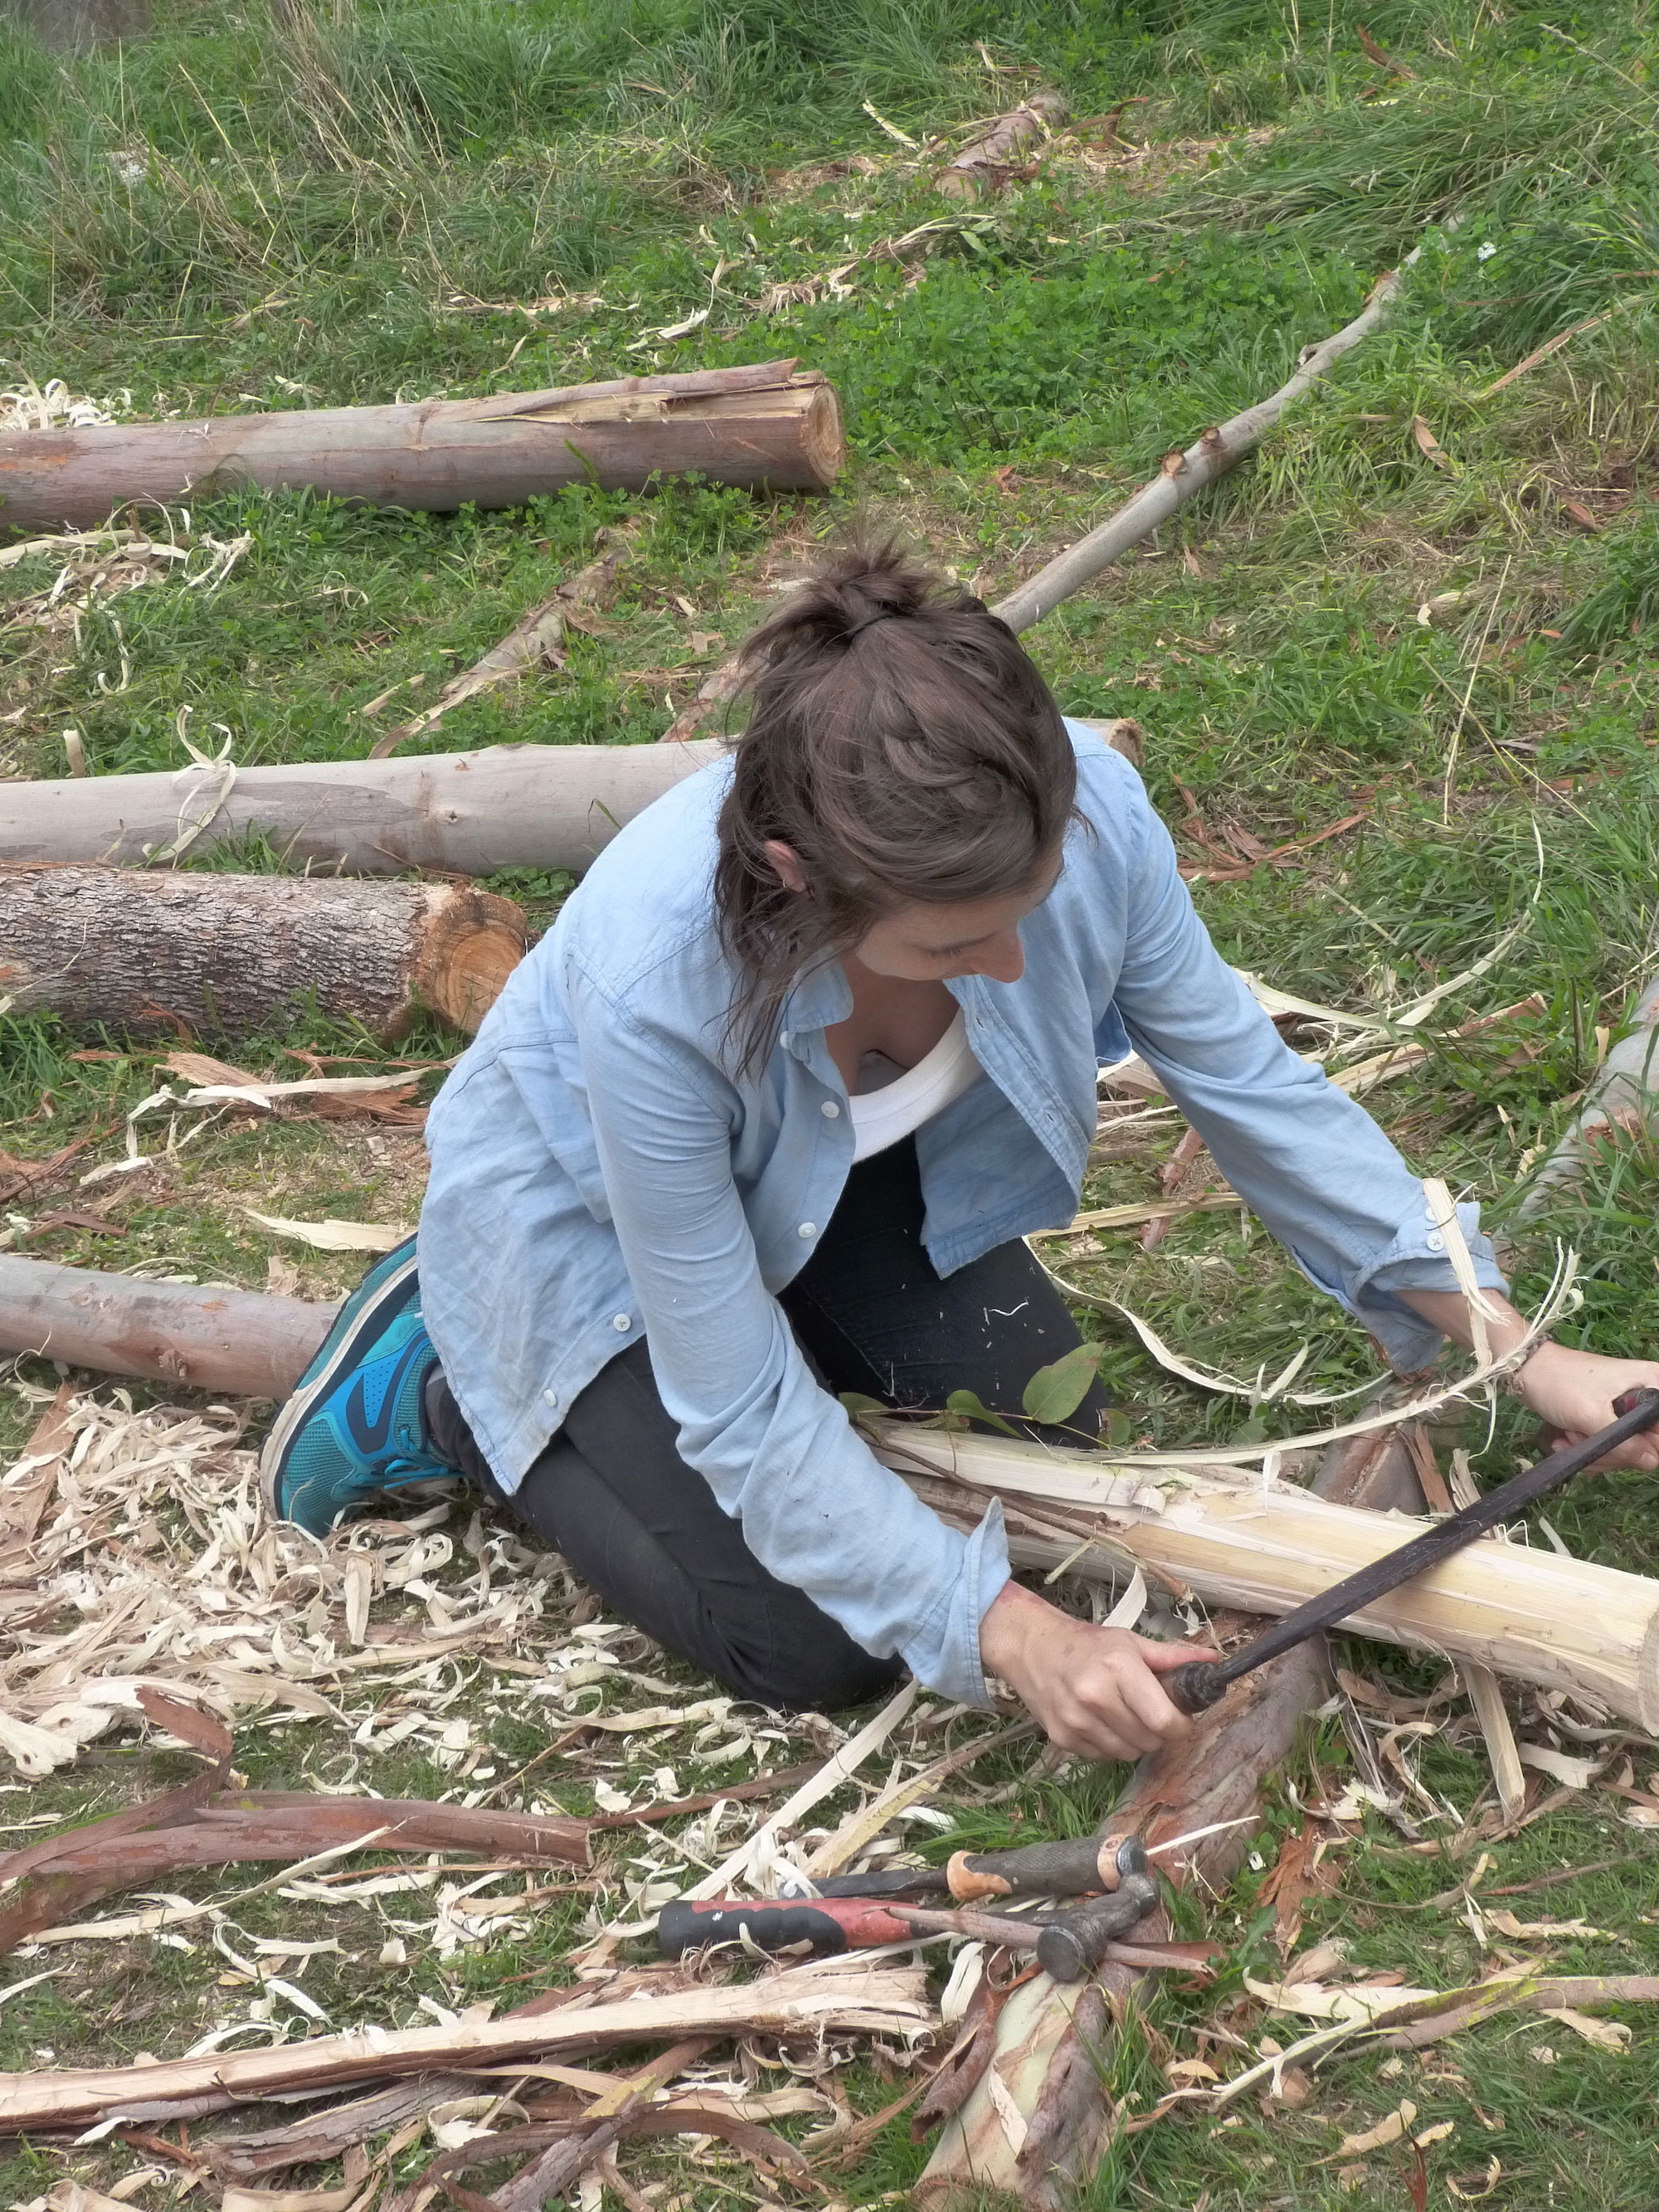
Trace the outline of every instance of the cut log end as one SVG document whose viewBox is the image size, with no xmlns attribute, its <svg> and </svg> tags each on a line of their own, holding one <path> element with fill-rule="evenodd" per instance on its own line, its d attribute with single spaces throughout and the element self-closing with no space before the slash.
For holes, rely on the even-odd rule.
<svg viewBox="0 0 1659 2212">
<path fill-rule="evenodd" d="M 410 976 L 415 996 L 428 1007 L 460 1029 L 475 1032 L 526 950 L 526 932 L 523 913 L 512 901 L 467 886 L 451 890 L 430 913 L 416 944 Z"/>
</svg>

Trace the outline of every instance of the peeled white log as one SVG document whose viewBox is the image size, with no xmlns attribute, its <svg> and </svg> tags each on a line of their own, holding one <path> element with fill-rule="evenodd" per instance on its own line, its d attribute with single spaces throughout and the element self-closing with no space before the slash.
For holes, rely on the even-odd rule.
<svg viewBox="0 0 1659 2212">
<path fill-rule="evenodd" d="M 1208 1603 L 1282 1615 L 1426 1529 L 1427 1521 L 1337 1505 L 1291 1485 L 1240 1482 L 1237 1469 L 1182 1470 L 1192 1484 L 1155 1489 L 1146 1477 L 1115 1470 L 1111 1459 L 1003 1439 L 890 1427 L 881 1453 L 943 1516 L 964 1528 L 975 1525 L 991 1493 L 1004 1499 L 1015 1564 L 1049 1568 L 1071 1557 L 1075 1574 L 1121 1579 L 1126 1556 L 1161 1577 L 1188 1586 Z M 1481 1539 L 1343 1624 L 1348 1630 L 1581 1696 L 1659 1734 L 1659 1581 L 1493 1537 Z"/>
<path fill-rule="evenodd" d="M 674 745 L 499 745 L 469 753 L 243 768 L 228 778 L 224 766 L 191 766 L 178 772 L 0 783 L 0 863 L 51 861 L 135 863 L 182 846 L 194 854 L 258 830 L 291 860 L 355 874 L 387 874 L 419 867 L 477 876 L 511 867 L 583 871 L 623 823 L 721 750 L 714 739 Z"/>
<path fill-rule="evenodd" d="M 971 1528 L 993 1493 L 1003 1498 L 1016 1563 L 1115 1578 L 1130 1560 L 1216 1604 L 1279 1615 L 1421 1532 L 1425 1522 L 1337 1504 L 1285 1484 L 1266 1487 L 1229 1467 L 1184 1468 L 1179 1479 L 1121 1468 L 1108 1456 L 887 1423 L 878 1451 L 947 1520 Z M 1659 1581 L 1487 1537 L 1347 1622 L 1352 1631 L 1585 1696 L 1659 1735 Z M 156 1296 L 169 1287 L 6 1255 L 0 1259 L 0 1352 L 42 1352 L 112 1372 L 208 1381 L 212 1389 L 266 1395 L 289 1387 L 325 1331 L 335 1308 L 257 1293 L 217 1293 L 206 1327 L 182 1311 L 179 1325 L 202 1350 L 203 1372 L 167 1347 Z"/>
</svg>

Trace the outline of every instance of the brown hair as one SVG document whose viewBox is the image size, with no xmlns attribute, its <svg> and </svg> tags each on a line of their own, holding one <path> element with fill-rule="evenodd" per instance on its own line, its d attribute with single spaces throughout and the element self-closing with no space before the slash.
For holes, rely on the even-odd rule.
<svg viewBox="0 0 1659 2212">
<path fill-rule="evenodd" d="M 741 1073 L 769 1053 L 787 994 L 801 972 L 854 947 L 875 920 L 905 904 L 968 902 L 1015 894 L 1032 884 L 1063 836 L 1074 809 L 1076 769 L 1072 745 L 1050 691 L 1011 629 L 969 592 L 942 579 L 889 540 L 856 545 L 825 562 L 743 647 L 744 684 L 753 702 L 720 820 L 714 891 L 722 941 L 744 981 L 726 1033 Z M 799 854 L 809 888 L 796 895 L 781 884 L 764 848 L 768 840 L 785 842 Z"/>
</svg>

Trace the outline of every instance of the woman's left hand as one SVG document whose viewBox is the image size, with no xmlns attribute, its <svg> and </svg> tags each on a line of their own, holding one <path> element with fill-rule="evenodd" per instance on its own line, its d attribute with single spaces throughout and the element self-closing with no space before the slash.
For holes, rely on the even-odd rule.
<svg viewBox="0 0 1659 2212">
<path fill-rule="evenodd" d="M 1546 1342 L 1524 1362 L 1517 1378 L 1518 1395 L 1534 1413 L 1566 1443 L 1576 1443 L 1614 1419 L 1613 1400 L 1637 1388 L 1659 1388 L 1659 1362 L 1616 1358 Z M 1595 1464 L 1600 1468 L 1624 1468 L 1648 1471 L 1659 1469 L 1659 1430 L 1658 1426 L 1633 1437 Z"/>
</svg>

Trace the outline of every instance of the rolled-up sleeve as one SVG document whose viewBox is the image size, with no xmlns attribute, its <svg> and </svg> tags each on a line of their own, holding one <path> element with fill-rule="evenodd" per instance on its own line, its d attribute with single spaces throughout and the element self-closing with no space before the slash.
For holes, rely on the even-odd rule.
<svg viewBox="0 0 1659 2212">
<path fill-rule="evenodd" d="M 777 1299 L 769 1291 L 732 1169 L 732 1098 L 720 1097 L 711 1067 L 622 1005 L 573 961 L 567 977 L 604 1185 L 664 1405 L 678 1426 L 680 1451 L 727 1513 L 740 1520 L 746 1544 L 773 1576 L 805 1591 L 866 1650 L 900 1656 L 927 1686 L 969 1703 L 988 1703 L 979 1653 L 979 1621 L 1010 1575 L 1000 1513 L 994 1506 L 970 1536 L 948 1528 L 878 1461 L 807 1367 Z"/>
<path fill-rule="evenodd" d="M 1206 1142 L 1223 1174 L 1316 1285 L 1338 1300 L 1376 1335 L 1395 1369 L 1408 1372 L 1430 1363 L 1443 1337 L 1400 1298 L 1402 1290 L 1456 1291 L 1456 1279 L 1422 1184 L 1365 1110 L 1286 1046 L 1243 981 L 1217 953 L 1179 875 L 1172 839 L 1137 785 L 1131 834 L 1127 943 L 1115 1000 L 1132 1042 Z M 1481 1285 L 1504 1287 L 1475 1206 L 1458 1209 Z"/>
</svg>

